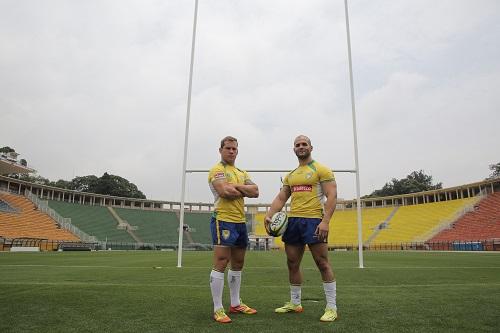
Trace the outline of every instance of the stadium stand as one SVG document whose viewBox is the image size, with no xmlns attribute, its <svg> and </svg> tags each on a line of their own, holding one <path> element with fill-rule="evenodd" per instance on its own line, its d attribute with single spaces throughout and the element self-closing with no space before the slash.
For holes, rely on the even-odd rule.
<svg viewBox="0 0 500 333">
<path fill-rule="evenodd" d="M 434 237 L 430 239 L 430 242 L 461 241 L 473 241 L 500 238 L 500 192 L 490 194 L 474 206 L 474 210 L 465 214 L 450 226 L 450 228 L 444 230 Z"/>
<path fill-rule="evenodd" d="M 472 204 L 478 200 L 475 198 L 469 198 L 465 199 L 461 199 L 400 207 L 388 224 L 386 228 L 380 230 L 380 232 L 372 242 L 375 244 L 413 242 L 422 241 L 423 238 L 430 233 L 442 223 L 450 223 L 456 218 L 457 214 L 461 214 L 467 205 Z"/>
<path fill-rule="evenodd" d="M 212 244 L 212 241 L 210 227 L 210 223 L 211 213 L 207 212 L 186 212 L 184 219 L 184 224 L 187 224 L 191 230 L 189 232 L 191 236 L 194 243 L 208 244 Z"/>
<path fill-rule="evenodd" d="M 402 243 L 423 242 L 433 235 L 433 231 L 440 226 L 449 226 L 457 216 L 461 215 L 466 207 L 471 206 L 477 201 L 479 197 L 470 198 L 423 204 L 416 205 L 374 208 L 362 208 L 363 229 L 362 227 L 363 242 L 365 246 L 395 243 Z M 336 210 L 330 223 L 330 230 L 328 244 L 330 248 L 355 248 L 358 240 L 357 212 L 353 210 Z M 263 220 L 266 213 L 257 213 L 255 217 L 255 235 L 266 235 Z M 278 247 L 284 247 L 281 238 L 276 238 L 274 242 Z"/>
<path fill-rule="evenodd" d="M 8 212 L 0 211 L 0 233 L 3 237 L 12 239 L 21 238 L 74 241 L 79 241 L 78 237 L 65 230 L 59 228 L 58 224 L 46 214 L 38 211 L 32 202 L 22 196 L 0 192 L 0 200 L 4 201 L 17 212 Z"/>
<path fill-rule="evenodd" d="M 144 242 L 134 231 L 138 229 L 138 227 L 136 226 L 131 225 L 120 217 L 113 207 L 108 206 L 107 208 L 108 210 L 116 221 L 118 223 L 117 228 L 118 229 L 124 230 L 133 238 L 135 242 L 140 243 L 144 243 Z"/>
<path fill-rule="evenodd" d="M 178 240 L 177 231 L 179 224 L 178 220 L 174 212 L 158 211 L 144 210 L 121 208 L 114 208 L 120 217 L 130 225 L 137 226 L 137 229 L 133 231 L 143 242 L 150 243 L 176 244 Z"/>
<path fill-rule="evenodd" d="M 339 247 L 346 245 L 357 244 L 358 240 L 357 211 L 353 210 L 336 210 L 330 222 L 329 243 L 330 246 Z M 387 207 L 383 208 L 372 208 L 362 209 L 363 227 L 362 231 L 363 239 L 363 243 L 367 242 L 371 235 L 378 230 L 379 225 L 383 224 L 389 217 L 395 207 Z"/>
<path fill-rule="evenodd" d="M 103 241 L 123 242 L 128 243 L 134 243 L 134 239 L 124 230 L 117 229 L 117 223 L 106 207 L 98 206 L 89 206 L 70 203 L 60 201 L 48 200 L 49 207 L 50 207 L 64 217 L 71 218 L 71 222 L 87 234 L 95 236 L 98 240 Z"/>
<path fill-rule="evenodd" d="M 14 208 L 7 202 L 1 199 L 0 200 L 0 212 L 9 213 L 18 213 L 19 211 Z"/>
<path fill-rule="evenodd" d="M 257 211 L 253 216 L 247 217 L 247 221 L 253 222 L 253 228 L 247 228 L 250 230 L 254 230 L 249 232 L 250 248 L 253 249 L 270 249 L 282 247 L 284 246 L 280 238 L 275 238 L 268 235 L 265 229 L 263 220 L 264 222 L 265 213 L 259 212 Z"/>
<path fill-rule="evenodd" d="M 257 213 L 254 218 L 255 222 L 254 227 L 254 232 L 256 236 L 263 236 L 267 235 L 267 233 L 264 226 L 264 218 L 266 214 L 264 213 Z"/>
<path fill-rule="evenodd" d="M 363 227 L 363 244 L 366 249 L 422 249 L 455 250 L 454 241 L 498 238 L 475 248 L 500 250 L 500 237 L 498 233 L 500 178 L 496 178 L 450 188 L 381 198 L 365 198 L 361 200 Z M 22 198 L 22 193 L 33 202 L 30 210 L 40 209 L 52 218 L 52 228 L 62 228 L 70 230 L 73 235 L 79 235 L 81 244 L 68 244 L 60 248 L 72 247 L 78 250 L 85 248 L 84 243 L 95 249 L 110 249 L 109 243 L 114 242 L 112 249 L 126 249 L 155 248 L 176 249 L 178 239 L 180 202 L 115 197 L 62 189 L 28 182 L 0 175 L 0 188 L 9 193 L 15 193 L 15 197 Z M 329 248 L 356 249 L 358 240 L 356 200 L 339 200 L 330 224 Z M 213 203 L 185 203 L 184 245 L 192 249 L 209 247 L 197 245 L 211 243 L 209 224 Z M 280 237 L 273 239 L 266 235 L 263 220 L 268 204 L 259 204 L 246 207 L 251 248 L 263 248 L 284 247 Z M 0 197 L 0 223 L 5 224 L 7 217 L 20 215 L 21 208 Z M 54 236 L 16 233 L 17 239 L 22 239 L 23 244 L 35 241 L 54 239 Z M 0 229 L 0 236 L 4 236 L 4 244 L 11 242 L 13 234 Z M 477 210 L 456 221 L 468 208 L 473 209 L 475 205 Z M 57 211 L 61 216 L 46 210 L 47 202 L 49 206 Z M 475 203 L 486 194 L 490 195 L 479 204 Z M 442 241 L 448 244 L 429 244 Z M 267 246 L 260 246 L 263 240 Z M 460 234 L 463 230 L 467 237 Z M 122 244 L 115 248 L 116 243 Z"/>
<path fill-rule="evenodd" d="M 25 174 L 35 172 L 35 170 L 28 167 L 24 165 L 17 161 L 19 154 L 15 152 L 11 152 L 7 153 L 0 153 L 0 175 L 17 174 Z"/>
<path fill-rule="evenodd" d="M 328 245 L 335 248 L 340 247 L 351 247 L 358 242 L 357 212 L 354 210 L 336 210 L 330 222 L 330 230 L 328 242 Z M 376 230 L 378 226 L 386 220 L 394 209 L 394 207 L 387 207 L 385 208 L 370 208 L 362 210 L 363 222 L 363 240 L 365 243 Z M 263 221 L 266 213 L 259 213 L 255 215 L 255 227 L 254 231 L 256 236 L 263 236 L 267 235 Z M 284 247 L 281 238 L 276 238 L 274 244 L 279 247 Z"/>
</svg>

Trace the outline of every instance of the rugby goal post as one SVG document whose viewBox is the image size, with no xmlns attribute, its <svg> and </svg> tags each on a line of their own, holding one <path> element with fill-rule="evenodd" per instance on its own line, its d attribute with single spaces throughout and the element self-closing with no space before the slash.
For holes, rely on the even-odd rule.
<svg viewBox="0 0 500 333">
<path fill-rule="evenodd" d="M 349 73 L 351 106 L 353 135 L 355 167 L 353 170 L 333 170 L 336 172 L 344 172 L 355 173 L 356 177 L 357 218 L 358 234 L 358 254 L 359 268 L 364 268 L 362 232 L 362 220 L 361 211 L 359 166 L 356 119 L 355 99 L 353 78 L 351 49 L 350 32 L 348 9 L 348 0 L 344 0 L 346 31 L 347 50 Z M 200 172 L 206 172 L 209 170 L 187 170 L 187 151 L 189 139 L 189 131 L 191 104 L 192 84 L 196 39 L 196 32 L 198 12 L 198 6 L 199 0 L 195 0 L 194 11 L 190 61 L 190 65 L 189 76 L 185 130 L 182 175 L 180 215 L 179 222 L 178 257 L 178 262 L 177 267 L 182 267 L 183 237 L 183 232 L 185 209 L 185 199 L 186 177 L 187 173 Z M 290 170 L 246 170 L 249 172 L 287 172 Z"/>
</svg>

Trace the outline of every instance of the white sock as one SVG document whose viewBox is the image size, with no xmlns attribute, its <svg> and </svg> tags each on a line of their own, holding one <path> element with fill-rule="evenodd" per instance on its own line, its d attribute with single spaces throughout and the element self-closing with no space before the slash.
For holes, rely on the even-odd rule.
<svg viewBox="0 0 500 333">
<path fill-rule="evenodd" d="M 290 285 L 291 301 L 292 304 L 297 305 L 301 304 L 301 285 Z"/>
<path fill-rule="evenodd" d="M 224 273 L 219 272 L 214 270 L 212 270 L 210 276 L 210 286 L 213 300 L 214 308 L 214 312 L 219 309 L 223 308 L 222 301 L 222 297 L 224 285 Z"/>
<path fill-rule="evenodd" d="M 323 286 L 326 298 L 327 306 L 328 308 L 337 309 L 336 302 L 336 281 L 332 281 L 334 282 L 323 283 Z"/>
<path fill-rule="evenodd" d="M 231 306 L 236 306 L 240 304 L 240 297 L 241 275 L 241 271 L 238 271 L 228 270 L 228 273 L 227 278 L 230 291 Z"/>
</svg>

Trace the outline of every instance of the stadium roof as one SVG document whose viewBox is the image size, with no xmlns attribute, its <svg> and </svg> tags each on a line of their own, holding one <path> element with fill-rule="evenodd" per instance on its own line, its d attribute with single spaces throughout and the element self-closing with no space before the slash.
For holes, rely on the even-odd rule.
<svg viewBox="0 0 500 333">
<path fill-rule="evenodd" d="M 4 175 L 16 173 L 18 174 L 22 174 L 35 172 L 35 170 L 22 165 L 14 161 L 8 160 L 10 159 L 0 157 L 0 175 Z"/>
</svg>

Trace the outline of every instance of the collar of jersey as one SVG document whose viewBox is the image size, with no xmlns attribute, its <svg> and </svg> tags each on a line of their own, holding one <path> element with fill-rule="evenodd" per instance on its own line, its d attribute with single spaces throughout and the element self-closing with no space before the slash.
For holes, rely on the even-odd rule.
<svg viewBox="0 0 500 333">
<path fill-rule="evenodd" d="M 316 171 L 316 167 L 313 165 L 315 162 L 315 160 L 313 160 L 306 165 L 297 167 L 297 168 L 293 170 L 289 173 L 290 175 L 294 173 L 297 170 L 302 167 L 308 167 L 314 171 Z"/>
</svg>

